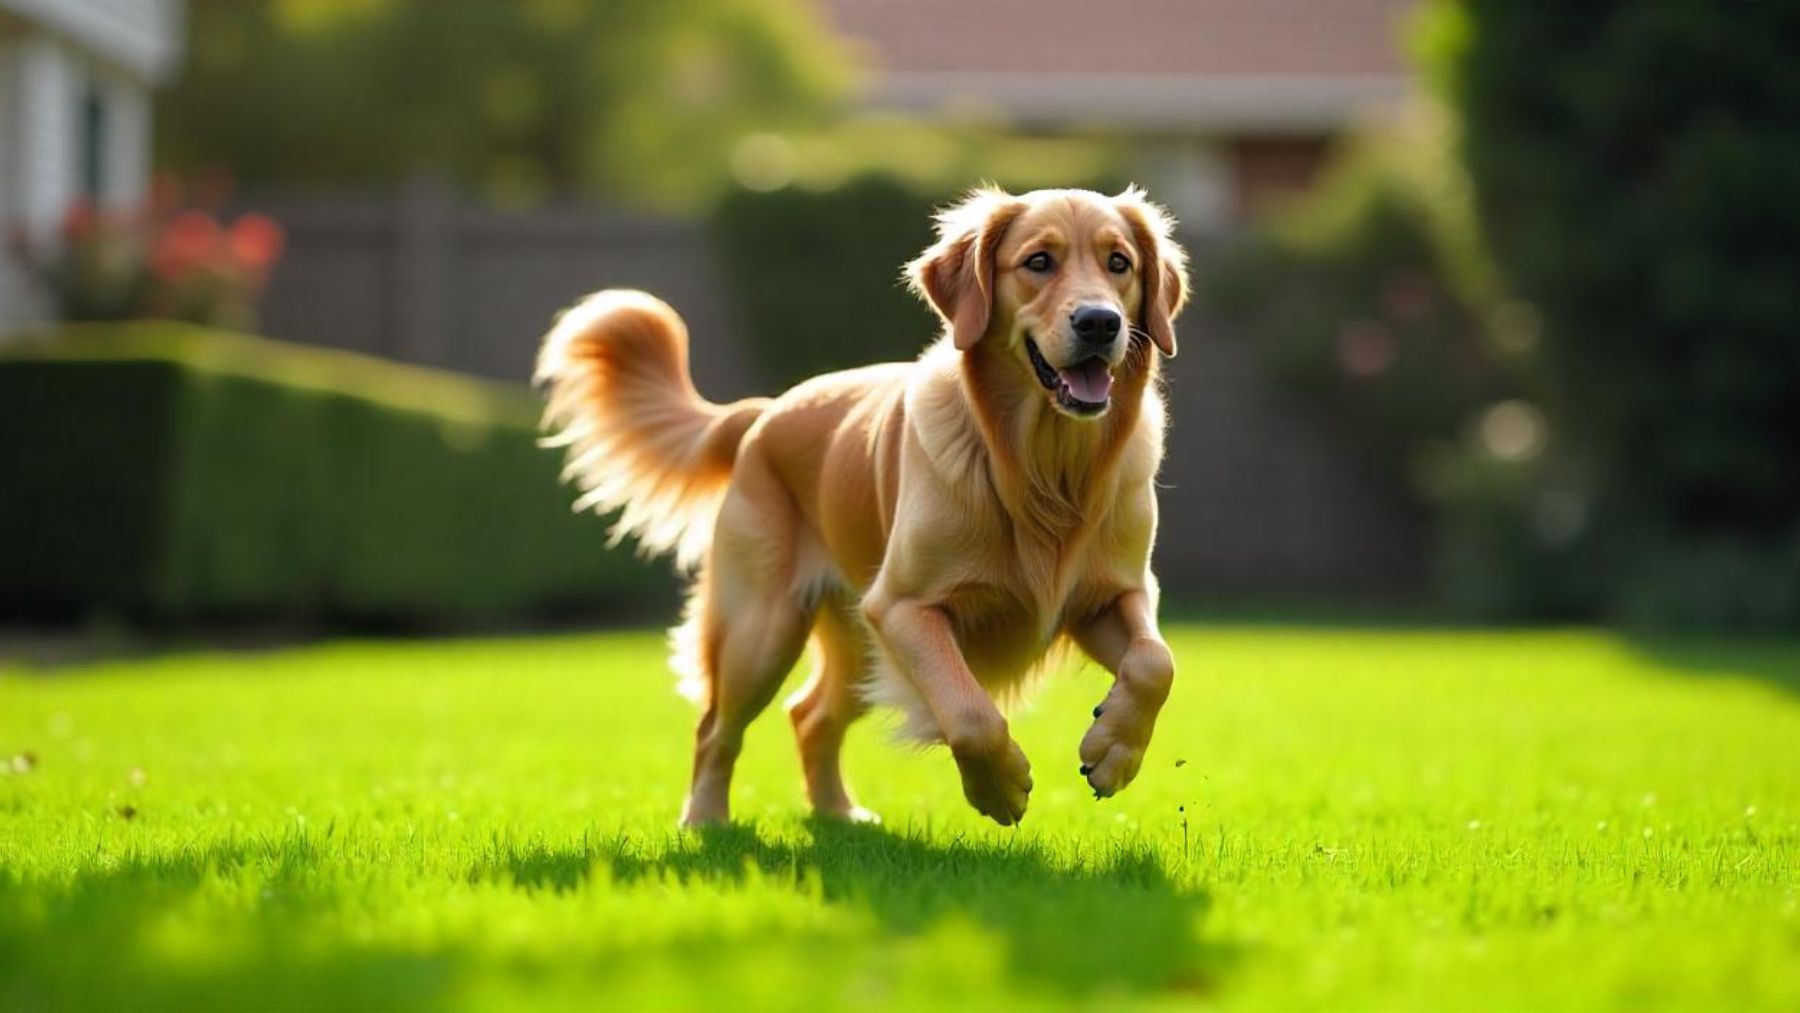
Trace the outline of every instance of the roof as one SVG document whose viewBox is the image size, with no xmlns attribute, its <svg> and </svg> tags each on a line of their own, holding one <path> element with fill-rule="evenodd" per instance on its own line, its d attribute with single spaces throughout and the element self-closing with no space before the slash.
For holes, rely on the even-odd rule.
<svg viewBox="0 0 1800 1013">
<path fill-rule="evenodd" d="M 1399 39 L 1414 0 L 1108 0 L 832 0 L 823 6 L 840 33 L 862 48 L 874 69 L 869 98 L 874 105 L 926 110 L 958 105 L 990 108 L 1019 121 L 1062 124 L 1089 119 L 1136 127 L 1309 128 L 1339 125 L 1367 106 L 1392 103 L 1407 94 L 1408 74 Z"/>
<path fill-rule="evenodd" d="M 182 29 L 184 6 L 182 0 L 0 0 L 0 14 L 9 13 L 77 44 L 121 68 L 147 80 L 161 80 L 173 72 L 179 64 L 183 46 Z"/>
</svg>

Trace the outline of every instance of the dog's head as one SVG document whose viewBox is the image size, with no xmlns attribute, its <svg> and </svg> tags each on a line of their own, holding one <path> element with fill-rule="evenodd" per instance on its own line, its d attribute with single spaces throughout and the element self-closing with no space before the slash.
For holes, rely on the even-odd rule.
<svg viewBox="0 0 1800 1013">
<path fill-rule="evenodd" d="M 978 190 L 937 216 L 938 240 L 906 268 L 910 285 L 942 316 L 957 348 L 967 352 L 988 344 L 1002 346 L 1061 413 L 1078 418 L 1098 418 L 1110 405 L 1114 375 L 1127 366 L 1134 343 L 1151 342 L 1167 357 L 1177 353 L 1173 321 L 1186 299 L 1185 252 L 1172 239 L 1173 220 L 1135 187 L 1113 197 L 1082 190 L 1046 190 L 1015 196 L 993 189 Z"/>
</svg>

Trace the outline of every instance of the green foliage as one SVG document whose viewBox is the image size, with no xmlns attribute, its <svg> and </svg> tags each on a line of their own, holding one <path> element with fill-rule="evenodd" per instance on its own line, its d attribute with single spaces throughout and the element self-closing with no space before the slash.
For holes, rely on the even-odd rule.
<svg viewBox="0 0 1800 1013">
<path fill-rule="evenodd" d="M 1755 541 L 1727 535 L 1689 539 L 1659 546 L 1656 551 L 1629 562 L 1633 580 L 1619 592 L 1617 611 L 1626 622 L 1646 629 L 1675 622 L 1709 628 L 1771 631 L 1792 630 L 1800 613 L 1800 532 L 1786 538 Z"/>
<path fill-rule="evenodd" d="M 1275 375 L 1318 400 L 1433 512 L 1440 594 L 1462 614 L 1493 619 L 1614 619 L 1633 624 L 1758 629 L 1800 629 L 1800 581 L 1789 564 L 1800 535 L 1800 414 L 1800 344 L 1791 339 L 1800 317 L 1800 255 L 1773 240 L 1800 201 L 1772 209 L 1768 220 L 1728 236 L 1742 209 L 1711 219 L 1690 206 L 1730 180 L 1674 179 L 1637 164 L 1626 175 L 1588 159 L 1612 142 L 1598 124 L 1648 101 L 1685 102 L 1646 84 L 1639 98 L 1619 79 L 1600 107 L 1567 117 L 1598 117 L 1593 135 L 1547 142 L 1532 132 L 1541 117 L 1507 105 L 1500 135 L 1480 138 L 1480 127 L 1421 111 L 1395 128 L 1353 141 L 1315 192 L 1274 218 L 1248 247 L 1227 255 L 1204 290 L 1212 305 L 1252 339 Z M 1488 103 L 1572 103 L 1564 75 L 1591 70 L 1573 54 L 1542 75 L 1521 68 L 1515 52 L 1546 49 L 1519 42 L 1489 52 L 1484 17 L 1544 29 L 1561 15 L 1520 13 L 1520 23 L 1479 6 L 1437 8 L 1423 24 L 1427 48 L 1471 47 L 1482 55 L 1439 66 L 1512 82 L 1526 92 Z M 1481 202 L 1459 158 L 1466 149 L 1480 182 L 1484 156 L 1493 160 Z M 1672 287 L 1719 311 L 1710 319 L 1674 305 Z M 1782 164 L 1790 138 L 1769 138 L 1771 164 Z M 1742 271 L 1717 287 L 1695 280 Z M 1669 143 L 1701 145 L 1678 128 Z"/>
<path fill-rule="evenodd" d="M 679 203 L 723 185 L 731 145 L 746 131 L 809 122 L 843 86 L 847 72 L 836 43 L 807 7 L 792 0 L 520 0 L 444 3 L 434 0 L 194 0 L 188 4 L 192 46 L 183 77 L 159 97 L 158 137 L 163 160 L 183 169 L 221 165 L 246 181 L 318 184 L 394 181 L 419 168 L 445 169 L 462 182 L 504 197 L 530 198 L 558 188 Z"/>
<path fill-rule="evenodd" d="M 1248 334 L 1275 375 L 1353 419 L 1357 435 L 1396 473 L 1418 466 L 1431 451 L 1461 438 L 1479 407 L 1520 392 L 1515 365 L 1489 335 L 1488 318 L 1495 304 L 1479 249 L 1455 229 L 1459 191 L 1441 179 L 1419 186 L 1424 164 L 1452 174 L 1454 167 L 1442 160 L 1444 137 L 1442 123 L 1419 118 L 1403 130 L 1357 139 L 1334 161 L 1315 191 L 1279 213 L 1257 235 L 1199 276 L 1203 302 Z M 1464 267 L 1454 271 L 1448 249 Z"/>
<path fill-rule="evenodd" d="M 1536 400 L 1539 321 L 1531 308 L 1502 297 L 1475 228 L 1467 184 L 1454 157 L 1454 127 L 1438 110 L 1421 106 L 1391 128 L 1348 140 L 1313 191 L 1275 214 L 1251 239 L 1199 274 L 1201 302 L 1250 341 L 1270 374 L 1322 407 L 1377 466 L 1403 484 L 1431 513 L 1435 529 L 1434 573 L 1439 599 L 1459 614 L 1485 619 L 1564 618 L 1591 608 L 1588 580 L 1572 562 L 1584 547 L 1577 545 L 1579 472 L 1547 435 Z"/>
<path fill-rule="evenodd" d="M 782 388 L 821 372 L 916 356 L 938 331 L 935 317 L 901 282 L 901 267 L 930 242 L 933 201 L 888 178 L 868 176 L 829 192 L 785 189 L 764 195 L 739 191 L 726 200 L 713 219 L 715 242 L 750 356 L 772 389 Z"/>
<path fill-rule="evenodd" d="M 556 456 L 536 446 L 533 402 L 522 392 L 356 357 L 165 324 L 73 328 L 58 341 L 0 358 L 0 469 L 9 479 L 0 509 L 0 611 L 17 615 L 113 612 L 162 621 L 239 617 L 429 624 L 623 606 L 667 582 L 606 547 L 601 523 L 569 513 L 570 492 L 558 483 Z"/>
<path fill-rule="evenodd" d="M 1684 559 L 1789 559 L 1800 530 L 1800 340 L 1800 203 L 1791 182 L 1800 175 L 1800 63 L 1792 57 L 1800 32 L 1800 10 L 1794 4 L 1674 2 L 1583 5 L 1442 2 L 1431 9 L 1423 45 L 1439 85 L 1465 124 L 1461 149 L 1473 181 L 1482 226 L 1507 284 L 1545 319 L 1545 393 L 1555 430 L 1589 463 L 1596 484 L 1592 526 L 1602 531 L 1615 567 L 1608 603 L 1659 621 L 1718 621 L 1734 601 L 1789 602 L 1784 613 L 1750 608 L 1768 624 L 1800 629 L 1792 572 L 1771 566 L 1675 562 Z"/>
<path fill-rule="evenodd" d="M 1170 626 L 1170 642 L 1184 670 L 1137 783 L 1105 803 L 1082 791 L 1074 751 L 1107 679 L 1095 670 L 1061 672 L 1010 726 L 1036 765 L 1032 808 L 1021 827 L 1000 830 L 969 812 L 945 752 L 894 749 L 876 722 L 856 727 L 845 747 L 849 779 L 885 825 L 844 827 L 808 821 L 787 721 L 774 709 L 749 734 L 739 768 L 738 826 L 695 836 L 675 830 L 696 712 L 670 690 L 661 636 L 650 633 L 446 642 L 333 643 L 292 650 L 171 654 L 0 676 L 0 1009 L 36 1010 L 304 1008 L 311 1009 L 1332 1009 L 1793 1009 L 1800 1001 L 1793 886 L 1800 873 L 1800 766 L 1786 761 L 1800 737 L 1800 644 L 1631 640 L 1597 633 L 1276 629 Z"/>
</svg>

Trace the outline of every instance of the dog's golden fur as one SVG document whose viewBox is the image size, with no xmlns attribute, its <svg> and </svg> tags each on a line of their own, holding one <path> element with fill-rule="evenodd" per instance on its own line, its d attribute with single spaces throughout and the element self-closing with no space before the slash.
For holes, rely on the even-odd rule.
<svg viewBox="0 0 1800 1013">
<path fill-rule="evenodd" d="M 548 389 L 547 423 L 569 450 L 566 474 L 584 489 L 579 506 L 621 511 L 614 536 L 635 535 L 647 551 L 671 551 L 694 575 L 685 622 L 675 633 L 677 665 L 703 709 L 685 823 L 728 819 L 728 786 L 745 727 L 769 702 L 810 638 L 817 658 L 812 677 L 789 703 L 812 805 L 823 814 L 861 818 L 838 769 L 844 729 L 872 702 L 896 705 L 905 716 L 904 734 L 949 744 L 971 804 L 1004 825 L 1022 818 L 1032 780 L 1000 709 L 1057 642 L 1071 640 L 1117 676 L 1080 748 L 1081 771 L 1098 797 L 1113 794 L 1135 777 L 1173 675 L 1173 661 L 1155 626 L 1156 587 L 1148 565 L 1157 519 L 1152 482 L 1162 454 L 1163 413 L 1157 359 L 1176 353 L 1172 321 L 1185 299 L 1185 261 L 1166 215 L 1133 189 L 1112 198 L 1085 191 L 1041 191 L 1019 196 L 983 189 L 938 217 L 938 240 L 906 269 L 911 286 L 945 319 L 944 335 L 917 360 L 816 376 L 776 398 L 712 405 L 701 398 L 688 378 L 686 329 L 670 307 L 639 291 L 600 291 L 566 313 L 546 336 L 536 376 Z"/>
</svg>

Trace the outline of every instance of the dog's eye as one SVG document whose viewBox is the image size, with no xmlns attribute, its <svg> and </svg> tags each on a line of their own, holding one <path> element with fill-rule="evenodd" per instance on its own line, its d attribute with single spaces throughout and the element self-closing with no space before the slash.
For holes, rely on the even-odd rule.
<svg viewBox="0 0 1800 1013">
<path fill-rule="evenodd" d="M 1040 251 L 1029 256 L 1024 262 L 1024 266 L 1029 270 L 1036 273 L 1048 273 L 1054 265 L 1053 258 L 1046 252 Z"/>
<path fill-rule="evenodd" d="M 1118 274 L 1125 274 L 1131 270 L 1131 261 L 1121 253 L 1115 252 L 1110 255 L 1108 262 L 1108 268 L 1111 273 Z"/>
</svg>

